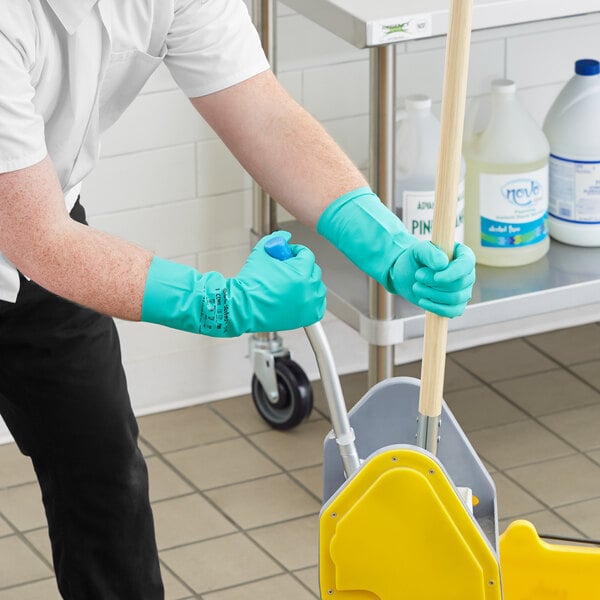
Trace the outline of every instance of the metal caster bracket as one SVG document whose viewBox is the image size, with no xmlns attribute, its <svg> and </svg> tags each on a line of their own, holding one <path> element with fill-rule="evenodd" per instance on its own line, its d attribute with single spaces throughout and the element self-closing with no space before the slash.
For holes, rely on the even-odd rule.
<svg viewBox="0 0 600 600">
<path fill-rule="evenodd" d="M 290 353 L 288 349 L 284 347 L 282 338 L 276 333 L 258 333 L 250 336 L 249 341 L 249 353 L 255 375 L 262 386 L 269 400 L 275 404 L 279 401 L 279 394 L 276 376 L 275 365 L 275 358 L 282 357 L 289 357 Z"/>
</svg>

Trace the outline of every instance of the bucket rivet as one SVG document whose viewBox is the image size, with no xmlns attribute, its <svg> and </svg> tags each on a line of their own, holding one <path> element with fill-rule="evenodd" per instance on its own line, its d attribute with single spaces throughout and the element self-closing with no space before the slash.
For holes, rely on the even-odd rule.
<svg viewBox="0 0 600 600">
<path fill-rule="evenodd" d="M 334 593 L 332 589 L 329 589 L 328 592 L 329 595 L 333 595 L 333 593 Z"/>
<path fill-rule="evenodd" d="M 490 586 L 496 585 L 495 584 L 494 580 L 490 580 L 489 583 Z"/>
<path fill-rule="evenodd" d="M 335 512 L 331 513 L 331 517 L 334 518 L 338 517 L 337 516 L 337 514 L 338 513 Z"/>
<path fill-rule="evenodd" d="M 430 476 L 431 475 L 435 474 L 435 470 L 434 469 L 430 469 L 429 472 Z"/>
<path fill-rule="evenodd" d="M 393 456 L 391 460 L 394 462 L 396 462 L 398 460 L 397 457 Z"/>
</svg>

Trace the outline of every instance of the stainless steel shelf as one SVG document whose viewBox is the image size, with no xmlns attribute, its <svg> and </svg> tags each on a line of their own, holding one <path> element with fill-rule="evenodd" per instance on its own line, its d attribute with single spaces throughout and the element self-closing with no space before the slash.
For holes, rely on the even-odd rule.
<svg viewBox="0 0 600 600">
<path fill-rule="evenodd" d="M 518 268 L 479 268 L 473 301 L 460 319 L 450 320 L 450 336 L 462 337 L 463 347 L 479 345 L 486 336 L 501 339 L 525 335 L 524 331 L 545 331 L 564 326 L 566 321 L 583 323 L 600 321 L 600 249 L 572 248 L 553 241 L 549 254 L 534 264 Z M 450 0 L 279 0 L 284 4 L 358 48 L 370 47 L 370 184 L 389 208 L 392 198 L 394 166 L 393 159 L 396 85 L 395 42 L 445 35 L 448 29 Z M 324 271 L 324 279 L 329 288 L 328 305 L 331 312 L 356 330 L 369 344 L 369 387 L 392 375 L 394 345 L 423 337 L 424 312 L 399 298 L 393 297 L 349 263 L 337 250 L 311 231 L 294 222 L 285 224 L 299 241 L 305 243 L 314 250 Z M 473 29 L 483 29 L 600 12 L 600 0 L 474 0 Z M 254 0 L 255 17 L 267 55 L 276 63 L 274 0 Z M 263 228 L 255 227 L 255 233 L 268 233 L 264 217 L 269 215 L 264 194 L 256 197 L 255 209 Z"/>
<path fill-rule="evenodd" d="M 445 35 L 448 27 L 449 0 L 280 0 L 286 5 L 358 48 L 363 48 L 414 39 Z M 482 29 L 578 15 L 600 11 L 600 0 L 474 0 L 473 29 Z"/>
<path fill-rule="evenodd" d="M 473 298 L 462 317 L 449 321 L 450 332 L 504 324 L 509 328 L 511 322 L 518 323 L 514 331 L 504 331 L 510 338 L 521 334 L 522 320 L 547 315 L 547 331 L 557 327 L 552 315 L 564 310 L 590 307 L 592 318 L 600 321 L 600 248 L 580 248 L 552 241 L 549 253 L 537 262 L 522 267 L 500 268 L 478 266 Z M 368 278 L 323 238 L 297 222 L 292 221 L 281 224 L 282 228 L 292 232 L 294 243 L 304 243 L 313 250 L 323 271 L 323 277 L 328 287 L 328 306 L 331 311 L 372 343 L 396 344 L 423 336 L 424 311 L 399 297 L 394 298 L 392 321 L 378 321 L 369 317 Z"/>
</svg>

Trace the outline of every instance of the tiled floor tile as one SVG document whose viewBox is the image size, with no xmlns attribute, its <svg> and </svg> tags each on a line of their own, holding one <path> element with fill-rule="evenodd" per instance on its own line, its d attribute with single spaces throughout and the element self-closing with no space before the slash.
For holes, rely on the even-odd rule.
<svg viewBox="0 0 600 600">
<path fill-rule="evenodd" d="M 456 362 L 450 358 L 446 361 L 444 389 L 447 392 L 451 392 L 466 389 L 480 385 L 480 381 L 470 374 Z"/>
<path fill-rule="evenodd" d="M 323 443 L 325 437 L 331 429 L 330 423 L 322 418 L 316 421 L 306 422 L 294 429 L 287 431 L 270 431 L 253 435 L 249 437 L 256 445 L 278 463 L 288 470 L 321 464 Z"/>
<path fill-rule="evenodd" d="M 575 527 L 584 533 L 587 537 L 598 540 L 600 539 L 600 498 L 595 498 L 590 500 L 566 506 L 556 509 L 559 514 Z"/>
<path fill-rule="evenodd" d="M 157 542 L 159 549 L 169 548 L 231 533 L 235 531 L 235 527 L 203 498 L 196 493 L 185 497 L 162 501 L 153 505 L 153 509 L 156 531 Z"/>
<path fill-rule="evenodd" d="M 581 534 L 576 529 L 571 526 L 558 514 L 552 511 L 544 511 L 527 516 L 526 518 L 533 523 L 540 535 L 549 535 L 566 536 L 579 538 Z"/>
<path fill-rule="evenodd" d="M 141 437 L 160 452 L 168 452 L 237 436 L 237 432 L 207 406 L 201 405 L 193 407 L 144 417 L 139 419 Z"/>
<path fill-rule="evenodd" d="M 550 510 L 536 512 L 519 516 L 518 519 L 523 519 L 532 523 L 535 527 L 539 535 L 553 535 L 575 537 L 581 537 L 581 535 L 576 529 L 565 522 L 566 521 Z M 503 519 L 499 523 L 499 530 L 502 533 L 510 523 L 514 522 L 518 518 Z"/>
<path fill-rule="evenodd" d="M 588 451 L 600 448 L 600 405 L 596 405 L 588 407 L 570 410 L 540 418 L 540 421 L 564 439 L 582 451 Z"/>
<path fill-rule="evenodd" d="M 593 451 L 586 453 L 590 458 L 598 464 L 600 465 L 600 450 L 595 450 L 597 451 Z"/>
<path fill-rule="evenodd" d="M 352 408 L 365 394 L 368 390 L 367 373 L 363 372 L 357 373 L 345 374 L 341 379 L 343 391 L 348 409 Z"/>
<path fill-rule="evenodd" d="M 469 434 L 469 438 L 479 455 L 497 468 L 502 469 L 528 464 L 572 454 L 574 450 L 558 438 L 533 421 L 521 421 L 515 423 L 488 429 L 478 430 Z"/>
<path fill-rule="evenodd" d="M 323 494 L 323 472 L 322 465 L 295 470 L 289 473 L 290 475 L 301 483 L 318 498 L 321 499 Z"/>
<path fill-rule="evenodd" d="M 347 408 L 349 411 L 364 395 L 368 389 L 366 372 L 361 372 L 345 375 L 340 378 L 344 400 Z M 330 419 L 330 415 L 322 385 L 318 382 L 313 385 L 314 395 L 314 403 L 315 407 L 325 418 Z"/>
<path fill-rule="evenodd" d="M 52 556 L 51 545 L 47 528 L 42 528 L 27 533 L 25 536 L 28 540 L 46 560 L 51 566 L 52 562 Z"/>
<path fill-rule="evenodd" d="M 276 557 L 288 570 L 296 570 L 316 565 L 318 561 L 319 527 L 319 520 L 316 514 L 309 517 L 303 518 L 254 530 L 248 534 L 272 556 Z"/>
<path fill-rule="evenodd" d="M 549 370 L 556 368 L 556 364 L 521 340 L 516 339 L 452 353 L 452 359 L 465 368 L 479 377 L 486 382 L 491 382 L 508 379 L 520 376 Z"/>
<path fill-rule="evenodd" d="M 171 573 L 169 569 L 163 566 L 161 570 L 162 574 L 163 583 L 165 591 L 165 600 L 183 600 L 189 598 L 193 591 L 185 585 L 175 576 Z"/>
<path fill-rule="evenodd" d="M 61 600 L 54 577 L 44 580 L 0 591 L 0 600 Z"/>
<path fill-rule="evenodd" d="M 597 390 L 600 391 L 600 360 L 592 361 L 577 365 L 572 366 L 571 369 L 579 376 L 591 385 Z"/>
<path fill-rule="evenodd" d="M 46 525 L 46 521 L 40 489 L 37 483 L 31 483 L 3 490 L 0 490 L 0 511 L 9 522 L 22 531 L 42 527 Z"/>
<path fill-rule="evenodd" d="M 183 495 L 191 491 L 191 487 L 158 457 L 151 457 L 147 459 L 147 464 L 149 472 L 149 480 L 150 498 L 152 502 Z"/>
<path fill-rule="evenodd" d="M 281 573 L 281 567 L 242 534 L 236 534 L 229 536 L 207 541 L 167 551 L 162 554 L 163 561 L 196 592 L 204 594 L 208 592 L 243 584 Z"/>
<path fill-rule="evenodd" d="M 0 518 L 0 537 L 3 537 L 8 535 L 12 535 L 14 532 L 13 530 L 5 520 L 1 517 Z"/>
<path fill-rule="evenodd" d="M 495 467 L 489 463 L 480 456 L 479 455 L 479 459 L 483 462 L 484 467 L 489 474 L 492 475 L 497 471 L 496 467 Z"/>
<path fill-rule="evenodd" d="M 3 586 L 7 587 L 31 581 L 48 577 L 52 575 L 51 569 L 22 541 L 15 536 L 0 539 L 0 580 Z"/>
<path fill-rule="evenodd" d="M 203 490 L 250 480 L 279 472 L 279 468 L 244 439 L 238 438 L 231 440 L 210 444 L 166 455 L 166 459 L 199 488 Z"/>
<path fill-rule="evenodd" d="M 259 598 L 262 600 L 280 600 L 284 598 L 287 600 L 311 600 L 315 597 L 304 587 L 289 575 L 284 575 L 219 592 L 203 595 L 208 600 L 255 600 Z"/>
<path fill-rule="evenodd" d="M 9 487 L 25 483 L 37 481 L 30 459 L 21 454 L 15 443 L 11 443 L 0 446 L 0 487 Z"/>
<path fill-rule="evenodd" d="M 527 415 L 510 404 L 487 386 L 478 386 L 452 392 L 447 392 L 444 397 L 462 429 L 467 432 L 477 429 L 502 425 L 526 419 Z"/>
<path fill-rule="evenodd" d="M 492 475 L 496 486 L 496 491 L 498 506 L 498 518 L 501 519 L 513 518 L 519 515 L 525 514 L 543 509 L 543 506 L 538 501 L 516 484 L 505 476 L 499 472 Z"/>
<path fill-rule="evenodd" d="M 270 426 L 261 418 L 256 409 L 252 400 L 247 394 L 243 396 L 221 400 L 211 404 L 211 408 L 244 434 L 256 433 L 262 431 L 269 430 Z"/>
<path fill-rule="evenodd" d="M 445 369 L 445 377 L 443 389 L 445 393 L 469 388 L 480 385 L 480 381 L 467 372 L 457 363 L 451 359 L 452 354 L 449 354 Z M 394 375 L 412 377 L 419 379 L 421 378 L 421 361 L 416 362 L 403 365 L 398 365 L 394 367 Z"/>
<path fill-rule="evenodd" d="M 208 492 L 208 496 L 231 518 L 239 525 L 246 529 L 262 526 L 300 517 L 318 513 L 320 509 L 320 503 L 305 491 L 289 477 L 285 475 L 279 475 L 237 485 L 229 486 Z"/>
<path fill-rule="evenodd" d="M 294 572 L 294 576 L 295 576 L 309 589 L 314 593 L 315 597 L 320 598 L 319 583 L 319 572 L 318 567 L 311 567 L 311 568 L 299 570 Z"/>
<path fill-rule="evenodd" d="M 144 442 L 142 440 L 138 440 L 138 445 L 144 457 L 148 457 L 154 454 L 154 453 L 153 449 Z"/>
<path fill-rule="evenodd" d="M 597 324 L 582 326 L 559 330 L 528 337 L 528 341 L 548 354 L 562 364 L 569 365 L 587 361 L 600 359 L 600 328 Z"/>
<path fill-rule="evenodd" d="M 414 362 L 400 365 L 395 365 L 393 371 L 394 376 L 399 377 L 411 377 L 415 378 L 420 379 L 421 375 L 421 361 Z M 446 375 L 448 374 L 446 371 Z M 446 388 L 446 384 L 444 387 Z"/>
<path fill-rule="evenodd" d="M 596 403 L 600 404 L 600 392 L 596 391 L 566 371 L 557 369 L 543 373 L 526 376 L 494 383 L 493 387 L 502 393 L 528 413 L 534 416 L 544 415 L 563 410 Z"/>
<path fill-rule="evenodd" d="M 507 474 L 535 497 L 550 506 L 555 507 L 600 496 L 600 466 L 593 462 L 583 455 L 573 455 L 527 466 L 508 470 Z"/>
</svg>

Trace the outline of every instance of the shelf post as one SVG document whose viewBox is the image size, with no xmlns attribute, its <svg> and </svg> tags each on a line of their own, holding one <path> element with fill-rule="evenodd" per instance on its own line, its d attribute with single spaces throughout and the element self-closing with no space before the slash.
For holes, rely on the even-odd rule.
<svg viewBox="0 0 600 600">
<path fill-rule="evenodd" d="M 392 44 L 370 49 L 370 133 L 369 137 L 370 151 L 370 182 L 373 189 L 388 208 L 393 209 L 394 170 L 395 89 L 396 46 Z M 393 345 L 381 346 L 369 344 L 368 384 L 369 389 L 378 382 L 391 377 L 393 373 Z M 393 296 L 374 280 L 369 279 L 369 315 L 371 319 L 388 320 L 393 319 Z"/>
<path fill-rule="evenodd" d="M 258 31 L 265 54 L 275 74 L 277 73 L 276 64 L 276 0 L 253 0 L 252 11 L 254 23 Z M 251 234 L 252 246 L 262 237 L 271 233 L 277 226 L 276 204 L 271 198 L 257 183 L 253 181 L 253 220 Z"/>
<path fill-rule="evenodd" d="M 277 21 L 276 14 L 276 0 L 252 0 L 252 13 L 253 21 L 260 37 L 263 49 L 274 73 L 276 73 L 276 25 Z M 275 230 L 277 226 L 277 219 L 276 204 L 269 195 L 259 186 L 257 182 L 253 180 L 253 190 L 252 227 L 250 233 L 250 245 L 254 246 L 259 239 Z M 256 333 L 252 335 L 252 339 L 256 344 L 271 348 L 281 347 L 282 341 L 274 331 L 265 333 Z"/>
</svg>

